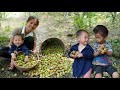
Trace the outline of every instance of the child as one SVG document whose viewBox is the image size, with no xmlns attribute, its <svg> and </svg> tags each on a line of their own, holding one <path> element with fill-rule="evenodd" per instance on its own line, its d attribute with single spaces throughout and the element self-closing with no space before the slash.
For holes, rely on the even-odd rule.
<svg viewBox="0 0 120 90">
<path fill-rule="evenodd" d="M 94 50 L 92 48 L 88 43 L 89 37 L 89 35 L 87 31 L 83 30 L 78 30 L 76 34 L 77 35 L 78 43 L 72 46 L 69 53 L 68 52 L 69 57 L 73 58 L 74 59 L 73 68 L 73 75 L 75 78 L 79 78 L 81 77 L 86 78 L 90 78 L 91 72 L 91 68 L 93 57 Z"/>
<path fill-rule="evenodd" d="M 23 44 L 24 42 L 23 36 L 19 34 L 15 34 L 17 35 L 14 35 L 13 40 L 13 45 L 10 47 L 9 51 L 8 51 L 11 56 L 11 61 L 10 65 L 9 70 L 13 70 L 14 66 L 13 62 L 16 57 L 16 55 L 19 51 L 23 51 L 25 54 L 25 62 L 29 61 L 28 60 L 29 51 L 27 47 Z"/>
<path fill-rule="evenodd" d="M 106 40 L 108 36 L 108 30 L 105 26 L 101 25 L 98 25 L 93 29 L 94 35 L 95 33 L 96 43 L 95 42 L 93 46 L 94 50 L 94 54 L 93 67 L 93 71 L 95 75 L 95 78 L 102 78 L 103 72 L 107 72 L 110 76 L 114 78 L 118 78 L 119 76 L 116 68 L 114 68 L 111 64 L 110 59 L 110 55 L 111 57 L 113 50 L 112 52 L 112 47 L 110 43 L 111 42 L 106 41 Z"/>
</svg>

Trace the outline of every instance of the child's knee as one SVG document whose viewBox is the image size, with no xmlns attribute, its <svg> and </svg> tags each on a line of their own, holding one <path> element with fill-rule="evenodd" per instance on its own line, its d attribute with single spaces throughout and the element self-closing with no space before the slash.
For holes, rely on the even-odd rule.
<svg viewBox="0 0 120 90">
<path fill-rule="evenodd" d="M 102 74 L 101 73 L 97 73 L 96 75 L 95 73 L 95 78 L 102 78 Z"/>
<path fill-rule="evenodd" d="M 84 78 L 90 78 L 91 76 L 92 69 L 90 69 L 84 76 Z"/>
<path fill-rule="evenodd" d="M 90 74 L 86 74 L 86 76 L 85 74 L 83 78 L 91 78 L 91 75 Z"/>
<path fill-rule="evenodd" d="M 114 72 L 112 75 L 113 78 L 119 78 L 119 76 L 118 72 Z"/>
</svg>

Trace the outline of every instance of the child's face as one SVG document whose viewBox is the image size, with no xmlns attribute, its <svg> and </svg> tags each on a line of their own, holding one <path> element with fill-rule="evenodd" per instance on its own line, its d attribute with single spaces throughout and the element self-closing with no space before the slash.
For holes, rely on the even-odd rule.
<svg viewBox="0 0 120 90">
<path fill-rule="evenodd" d="M 21 45 L 22 43 L 23 45 L 23 41 L 21 37 L 19 36 L 15 36 L 13 42 L 17 47 Z"/>
<path fill-rule="evenodd" d="M 38 25 L 37 24 L 37 19 L 31 19 L 28 23 L 27 21 L 26 28 L 27 32 L 31 32 L 31 31 L 35 30 Z"/>
<path fill-rule="evenodd" d="M 100 33 L 98 33 L 96 34 L 95 35 L 96 40 L 99 44 L 103 44 L 105 41 L 107 37 L 103 37 Z"/>
<path fill-rule="evenodd" d="M 89 37 L 88 33 L 84 32 L 81 32 L 83 33 L 78 37 L 78 42 L 84 45 L 88 44 L 89 38 Z"/>
</svg>

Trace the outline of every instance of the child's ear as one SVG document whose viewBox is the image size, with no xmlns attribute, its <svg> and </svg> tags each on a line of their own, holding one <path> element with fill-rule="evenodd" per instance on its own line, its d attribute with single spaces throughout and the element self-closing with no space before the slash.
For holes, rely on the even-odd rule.
<svg viewBox="0 0 120 90">
<path fill-rule="evenodd" d="M 80 41 L 80 37 L 79 36 L 77 37 L 78 41 Z"/>
<path fill-rule="evenodd" d="M 24 43 L 24 40 L 21 42 Z"/>
</svg>

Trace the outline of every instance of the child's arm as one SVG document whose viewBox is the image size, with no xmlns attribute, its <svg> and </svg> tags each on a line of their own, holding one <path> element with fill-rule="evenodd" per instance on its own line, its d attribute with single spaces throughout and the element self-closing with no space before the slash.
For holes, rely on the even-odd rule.
<svg viewBox="0 0 120 90">
<path fill-rule="evenodd" d="M 101 54 L 101 48 L 102 50 L 101 46 L 100 49 L 99 47 L 95 53 L 94 51 L 94 57 L 99 56 L 97 55 Z"/>
<path fill-rule="evenodd" d="M 101 53 L 99 52 L 95 52 L 94 55 L 95 58 L 97 56 Z"/>
<path fill-rule="evenodd" d="M 91 59 L 93 57 L 94 51 L 93 49 L 87 49 L 86 51 L 82 52 L 83 56 L 82 57 L 89 59 Z"/>
<path fill-rule="evenodd" d="M 69 53 L 68 51 L 68 56 L 71 58 L 75 59 L 77 56 L 71 53 L 74 51 L 76 51 L 75 46 L 72 46 L 70 49 Z"/>
<path fill-rule="evenodd" d="M 83 57 L 83 54 L 82 53 L 77 51 L 77 56 L 78 58 Z"/>
<path fill-rule="evenodd" d="M 101 54 L 101 49 L 104 47 L 100 47 L 96 49 L 98 50 L 94 52 L 94 57 L 99 56 L 97 55 Z M 95 48 L 95 47 L 94 46 L 94 48 Z"/>
<path fill-rule="evenodd" d="M 23 52 L 24 52 L 26 57 L 27 56 L 29 55 L 29 49 L 24 45 L 25 46 L 21 47 Z"/>
<path fill-rule="evenodd" d="M 12 53 L 11 52 L 11 57 L 12 59 L 16 59 L 16 54 Z"/>
<path fill-rule="evenodd" d="M 70 57 L 74 59 L 78 57 L 79 56 L 74 55 L 71 53 L 70 52 Z"/>
<path fill-rule="evenodd" d="M 107 51 L 104 53 L 110 56 L 112 56 L 112 51 L 105 50 Z"/>
<path fill-rule="evenodd" d="M 108 46 L 105 52 L 105 54 L 108 54 L 106 55 L 112 56 L 112 52 L 113 52 L 111 43 L 109 42 L 108 41 Z"/>
<path fill-rule="evenodd" d="M 11 46 L 8 52 L 11 56 L 14 54 L 15 48 L 14 46 Z"/>
<path fill-rule="evenodd" d="M 25 60 L 23 61 L 27 62 L 29 61 L 28 58 L 29 53 L 29 49 L 24 45 L 22 48 L 22 49 L 25 54 Z"/>
<path fill-rule="evenodd" d="M 15 49 L 17 49 L 12 45 L 9 50 L 8 52 L 11 56 L 11 59 L 14 59 L 12 60 L 16 59 L 16 55 L 15 51 L 16 53 Z"/>
</svg>

